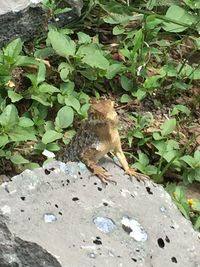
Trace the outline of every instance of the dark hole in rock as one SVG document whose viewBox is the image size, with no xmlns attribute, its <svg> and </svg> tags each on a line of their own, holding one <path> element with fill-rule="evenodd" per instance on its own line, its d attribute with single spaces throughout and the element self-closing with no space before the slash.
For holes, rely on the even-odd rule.
<svg viewBox="0 0 200 267">
<path fill-rule="evenodd" d="M 98 236 L 95 238 L 99 240 L 102 238 Z"/>
<path fill-rule="evenodd" d="M 85 183 L 83 186 L 84 187 L 86 187 Z"/>
<path fill-rule="evenodd" d="M 25 201 L 25 197 L 21 197 L 21 200 L 24 201 Z"/>
<path fill-rule="evenodd" d="M 77 197 L 73 197 L 72 200 L 74 201 L 78 201 L 80 199 Z"/>
<path fill-rule="evenodd" d="M 172 257 L 171 260 L 172 262 L 177 263 L 177 261 L 176 257 Z"/>
<path fill-rule="evenodd" d="M 121 258 L 120 254 L 119 256 L 118 254 L 117 258 Z"/>
<path fill-rule="evenodd" d="M 134 258 L 130 258 L 135 262 L 137 262 L 137 259 Z"/>
<path fill-rule="evenodd" d="M 147 190 L 148 194 L 153 194 L 153 192 L 152 192 L 150 187 L 146 187 L 146 192 Z"/>
<path fill-rule="evenodd" d="M 58 212 L 60 216 L 61 215 L 62 217 L 62 212 Z"/>
<path fill-rule="evenodd" d="M 81 173 L 82 172 L 78 171 L 78 174 L 81 175 Z"/>
<path fill-rule="evenodd" d="M 80 177 L 81 181 L 83 178 L 81 175 Z"/>
<path fill-rule="evenodd" d="M 108 206 L 108 203 L 107 202 L 103 202 L 104 207 L 105 206 Z"/>
<path fill-rule="evenodd" d="M 58 206 L 59 205 L 55 204 L 55 207 L 58 208 Z"/>
<path fill-rule="evenodd" d="M 134 198 L 135 198 L 135 196 L 131 194 L 131 197 Z"/>
<path fill-rule="evenodd" d="M 70 182 L 70 180 L 68 179 L 66 181 L 68 185 Z"/>
<path fill-rule="evenodd" d="M 166 236 L 165 239 L 166 242 L 169 243 L 170 243 L 170 240 L 168 236 Z"/>
<path fill-rule="evenodd" d="M 159 238 L 157 241 L 158 244 L 160 248 L 164 248 L 165 244 L 162 238 Z"/>
<path fill-rule="evenodd" d="M 136 249 L 136 252 L 140 252 L 140 249 Z"/>
<path fill-rule="evenodd" d="M 122 226 L 123 230 L 129 234 L 133 231 L 132 230 L 131 228 L 126 226 L 122 224 Z"/>
<path fill-rule="evenodd" d="M 97 239 L 92 242 L 97 245 L 102 245 L 102 241 Z"/>
<path fill-rule="evenodd" d="M 97 185 L 96 181 L 95 183 L 94 181 L 94 185 Z"/>
<path fill-rule="evenodd" d="M 100 187 L 96 188 L 99 190 L 97 191 L 102 191 L 102 188 Z"/>
<path fill-rule="evenodd" d="M 174 226 L 170 226 L 170 228 L 175 229 L 175 227 Z"/>
<path fill-rule="evenodd" d="M 48 175 L 52 172 L 49 170 L 45 169 L 45 171 L 44 171 L 46 175 Z"/>
<path fill-rule="evenodd" d="M 21 212 L 24 212 L 23 208 L 22 210 L 21 208 Z"/>
</svg>

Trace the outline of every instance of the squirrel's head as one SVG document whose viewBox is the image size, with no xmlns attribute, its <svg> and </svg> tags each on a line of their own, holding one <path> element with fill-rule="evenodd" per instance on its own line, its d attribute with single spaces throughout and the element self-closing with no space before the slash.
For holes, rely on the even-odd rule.
<svg viewBox="0 0 200 267">
<path fill-rule="evenodd" d="M 118 120 L 118 117 L 116 112 L 114 108 L 114 101 L 108 100 L 101 100 L 93 102 L 89 110 L 89 118 L 92 118 L 102 120 L 109 120 L 115 122 L 119 121 Z"/>
</svg>

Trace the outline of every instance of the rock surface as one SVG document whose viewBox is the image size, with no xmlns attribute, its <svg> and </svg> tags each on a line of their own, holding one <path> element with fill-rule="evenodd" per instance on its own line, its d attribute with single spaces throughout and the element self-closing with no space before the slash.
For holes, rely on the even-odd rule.
<svg viewBox="0 0 200 267">
<path fill-rule="evenodd" d="M 1 0 L 0 9 L 0 47 L 12 40 L 19 37 L 24 41 L 33 39 L 37 35 L 42 34 L 47 31 L 47 26 L 48 18 L 47 11 L 44 10 L 40 4 L 41 0 L 12 0 L 8 1 L 4 0 Z M 54 16 L 54 20 L 49 18 L 49 22 L 59 27 L 63 27 L 63 26 L 77 18 L 81 15 L 81 10 L 83 6 L 83 0 L 66 0 L 62 2 L 62 8 L 65 8 L 67 6 L 71 7 L 71 10 Z"/>
<path fill-rule="evenodd" d="M 0 188 L 0 210 L 1 214 L 0 221 L 0 267 L 6 266 L 55 267 L 59 266 L 66 267 L 96 267 L 109 266 L 117 267 L 140 266 L 144 267 L 179 266 L 196 267 L 200 266 L 200 245 L 199 234 L 193 230 L 191 223 L 183 217 L 172 202 L 169 196 L 161 186 L 156 185 L 149 181 L 145 184 L 134 179 L 132 183 L 119 167 L 107 158 L 101 163 L 112 175 L 117 182 L 117 185 L 108 184 L 105 188 L 96 177 L 92 177 L 90 173 L 82 163 L 71 163 L 65 164 L 57 162 L 52 163 L 43 168 L 32 171 L 28 170 L 13 178 L 12 182 L 2 184 Z"/>
</svg>

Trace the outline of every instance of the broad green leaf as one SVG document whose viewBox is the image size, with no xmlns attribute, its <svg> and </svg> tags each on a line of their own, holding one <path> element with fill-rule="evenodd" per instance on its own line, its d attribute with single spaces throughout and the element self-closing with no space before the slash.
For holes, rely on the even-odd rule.
<svg viewBox="0 0 200 267">
<path fill-rule="evenodd" d="M 31 140 L 35 141 L 37 140 L 35 134 L 34 129 L 31 127 L 25 128 L 18 126 L 17 126 L 13 127 L 13 128 L 9 130 L 8 134 L 11 140 L 15 142 Z"/>
<path fill-rule="evenodd" d="M 60 149 L 60 147 L 55 143 L 50 143 L 46 145 L 46 149 L 50 151 L 59 151 Z"/>
<path fill-rule="evenodd" d="M 194 228 L 195 230 L 199 230 L 200 228 L 200 215 L 196 220 L 194 224 Z"/>
<path fill-rule="evenodd" d="M 21 95 L 12 90 L 8 90 L 8 96 L 11 100 L 12 104 L 13 103 L 17 102 L 23 98 Z"/>
<path fill-rule="evenodd" d="M 72 124 L 74 117 L 74 112 L 72 108 L 67 106 L 62 107 L 58 112 L 55 120 L 55 122 L 56 126 L 60 128 L 66 128 Z"/>
<path fill-rule="evenodd" d="M 161 135 L 164 136 L 165 136 L 171 133 L 175 130 L 176 126 L 176 119 L 174 118 L 167 120 L 162 124 L 160 128 L 161 128 Z"/>
<path fill-rule="evenodd" d="M 189 155 L 186 155 L 180 158 L 182 160 L 186 163 L 191 167 L 192 167 L 193 169 L 194 165 L 195 162 L 193 157 Z"/>
<path fill-rule="evenodd" d="M 127 24 L 133 17 L 134 16 L 130 16 L 125 14 L 120 14 L 112 13 L 103 17 L 104 22 L 111 24 Z"/>
<path fill-rule="evenodd" d="M 0 124 L 3 126 L 11 127 L 17 124 L 19 119 L 18 114 L 18 112 L 16 108 L 13 104 L 9 104 L 11 105 L 7 105 L 6 108 L 5 108 L 0 116 Z"/>
<path fill-rule="evenodd" d="M 34 170 L 35 169 L 40 167 L 41 166 L 37 163 L 31 162 L 25 164 L 26 169 Z"/>
<path fill-rule="evenodd" d="M 192 205 L 192 209 L 196 211 L 200 212 L 200 201 L 196 199 L 194 199 L 194 203 Z"/>
<path fill-rule="evenodd" d="M 74 96 L 70 95 L 65 97 L 65 102 L 66 106 L 70 106 L 74 108 L 77 112 L 80 110 L 80 104 L 78 100 Z"/>
<path fill-rule="evenodd" d="M 22 42 L 20 38 L 18 38 L 8 44 L 4 50 L 4 55 L 8 56 L 15 59 L 16 61 L 17 56 L 21 53 L 22 49 L 23 42 Z"/>
<path fill-rule="evenodd" d="M 65 62 L 63 62 L 59 65 L 58 70 L 60 72 L 60 76 L 61 78 L 64 82 L 68 82 L 69 80 L 69 74 L 73 72 L 74 70 L 73 66 L 72 66 Z"/>
<path fill-rule="evenodd" d="M 197 149 L 194 153 L 194 158 L 196 162 L 200 164 L 200 151 L 198 150 Z M 199 166 L 200 166 L 200 165 L 199 164 Z"/>
<path fill-rule="evenodd" d="M 49 99 L 49 95 L 45 94 L 47 95 L 43 94 L 39 94 L 41 95 L 31 95 L 31 99 L 33 99 L 45 106 L 51 106 L 51 101 Z"/>
<path fill-rule="evenodd" d="M 82 58 L 82 62 L 83 62 L 89 65 L 89 66 L 105 70 L 109 67 L 109 62 L 103 55 L 100 51 L 96 50 L 93 54 L 91 53 L 86 55 Z"/>
<path fill-rule="evenodd" d="M 164 138 L 159 134 L 161 133 L 158 132 L 153 132 L 153 136 L 154 140 L 160 140 Z"/>
<path fill-rule="evenodd" d="M 106 78 L 109 79 L 113 79 L 116 75 L 117 74 L 123 71 L 124 68 L 122 63 L 117 63 L 110 65 L 107 69 Z"/>
<path fill-rule="evenodd" d="M 91 37 L 88 35 L 82 32 L 78 32 L 77 34 L 78 36 L 79 42 L 78 40 L 79 44 L 84 44 L 91 43 Z"/>
<path fill-rule="evenodd" d="M 182 105 L 175 105 L 171 113 L 171 116 L 178 115 L 176 114 L 182 113 L 186 114 L 188 117 L 191 113 L 191 111 L 186 106 Z"/>
<path fill-rule="evenodd" d="M 46 71 L 46 67 L 44 63 L 39 63 L 39 68 L 37 76 L 37 85 L 44 81 L 45 79 Z"/>
<path fill-rule="evenodd" d="M 33 65 L 37 65 L 35 66 L 39 65 L 39 61 L 38 61 L 34 58 L 26 56 L 18 56 L 16 62 L 15 61 L 15 66 L 22 66 Z"/>
<path fill-rule="evenodd" d="M 137 31 L 134 38 L 133 42 L 134 44 L 133 53 L 135 53 L 140 49 L 142 48 L 143 44 L 143 33 L 142 29 L 141 29 Z"/>
<path fill-rule="evenodd" d="M 192 24 L 192 23 L 196 22 L 196 17 L 193 15 L 189 13 L 183 8 L 179 6 L 175 5 L 171 5 L 168 9 L 166 15 L 166 17 L 170 19 L 177 20 L 177 22 L 188 24 L 188 26 Z M 163 27 L 165 31 L 172 32 L 181 32 L 188 28 L 187 27 L 187 26 L 182 26 L 175 23 L 169 22 L 164 22 L 164 26 Z"/>
<path fill-rule="evenodd" d="M 24 157 L 19 154 L 14 154 L 16 155 L 13 155 L 10 157 L 11 161 L 15 164 L 22 164 L 29 163 L 29 161 L 24 158 Z"/>
<path fill-rule="evenodd" d="M 128 94 L 123 94 L 120 99 L 120 102 L 123 103 L 127 103 L 133 100 L 132 99 Z"/>
<path fill-rule="evenodd" d="M 51 143 L 52 142 L 58 139 L 62 138 L 63 134 L 62 136 L 62 133 L 59 133 L 53 130 L 49 130 L 45 132 L 42 138 L 42 142 L 45 144 Z"/>
<path fill-rule="evenodd" d="M 22 127 L 30 127 L 34 125 L 34 123 L 30 118 L 24 117 L 20 117 L 19 120 L 19 124 L 18 125 Z"/>
<path fill-rule="evenodd" d="M 126 91 L 131 91 L 133 88 L 133 81 L 132 80 L 127 78 L 126 76 L 122 75 L 121 78 L 121 84 L 122 88 Z"/>
<path fill-rule="evenodd" d="M 46 48 L 36 50 L 35 54 L 34 52 L 34 57 L 36 58 L 45 59 L 51 56 L 55 55 L 55 50 L 51 47 L 44 47 Z"/>
<path fill-rule="evenodd" d="M 9 143 L 8 135 L 4 134 L 1 134 L 0 137 L 0 147 L 4 146 L 8 143 Z"/>
<path fill-rule="evenodd" d="M 38 88 L 38 89 L 41 93 L 45 93 L 52 94 L 56 92 L 60 92 L 60 90 L 54 86 L 47 83 L 42 83 Z"/>
<path fill-rule="evenodd" d="M 145 166 L 149 164 L 149 159 L 147 155 L 143 153 L 139 153 L 138 157 L 139 155 L 139 158 L 138 159 L 141 164 Z"/>
<path fill-rule="evenodd" d="M 125 32 L 125 28 L 123 27 L 115 26 L 113 29 L 113 35 L 119 35 Z"/>
<path fill-rule="evenodd" d="M 64 35 L 55 30 L 51 29 L 50 28 L 48 35 L 48 37 L 54 50 L 55 50 L 57 54 L 64 57 L 73 56 L 75 55 L 76 47 L 76 46 L 75 42 L 70 39 L 70 37 Z"/>
</svg>

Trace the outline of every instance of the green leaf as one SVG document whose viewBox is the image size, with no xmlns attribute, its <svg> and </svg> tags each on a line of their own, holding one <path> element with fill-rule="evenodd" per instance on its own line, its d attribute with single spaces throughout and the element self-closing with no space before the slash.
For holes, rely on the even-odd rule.
<svg viewBox="0 0 200 267">
<path fill-rule="evenodd" d="M 38 163 L 30 162 L 26 164 L 25 165 L 26 169 L 34 170 L 35 169 L 40 167 L 40 165 Z"/>
<path fill-rule="evenodd" d="M 133 88 L 133 84 L 132 80 L 127 78 L 126 76 L 122 75 L 121 78 L 121 82 L 122 88 L 126 91 L 131 91 Z"/>
<path fill-rule="evenodd" d="M 115 26 L 113 29 L 113 35 L 119 35 L 125 32 L 125 28 L 123 27 Z"/>
<path fill-rule="evenodd" d="M 27 160 L 19 154 L 14 154 L 16 155 L 12 155 L 10 158 L 11 160 L 14 164 L 22 164 L 29 163 L 29 161 Z"/>
<path fill-rule="evenodd" d="M 22 127 L 30 127 L 34 125 L 34 123 L 30 118 L 24 117 L 20 117 L 19 120 L 19 124 L 18 125 Z"/>
<path fill-rule="evenodd" d="M 51 106 L 51 101 L 49 100 L 49 96 L 44 94 L 42 95 L 31 95 L 31 99 L 33 99 L 45 106 Z"/>
<path fill-rule="evenodd" d="M 120 102 L 123 103 L 127 103 L 133 100 L 132 99 L 128 94 L 123 94 L 120 99 Z"/>
<path fill-rule="evenodd" d="M 196 220 L 194 224 L 194 228 L 195 230 L 199 230 L 200 228 L 200 215 Z"/>
<path fill-rule="evenodd" d="M 38 61 L 34 58 L 26 56 L 18 56 L 16 62 L 15 61 L 15 66 L 22 66 L 33 65 L 37 65 L 35 66 L 39 65 L 39 61 Z"/>
<path fill-rule="evenodd" d="M 182 105 L 175 105 L 171 113 L 171 117 L 172 116 L 179 114 L 180 112 L 186 114 L 188 117 L 191 113 L 191 111 L 186 106 Z"/>
<path fill-rule="evenodd" d="M 73 66 L 72 66 L 65 62 L 63 62 L 59 65 L 58 70 L 60 72 L 60 76 L 61 78 L 64 82 L 68 82 L 69 80 L 69 74 L 71 74 L 74 70 Z"/>
<path fill-rule="evenodd" d="M 35 134 L 34 129 L 31 127 L 27 128 L 19 127 L 21 126 L 17 126 L 13 127 L 13 128 L 9 130 L 8 134 L 11 140 L 15 142 L 31 140 L 35 141 L 37 140 Z"/>
<path fill-rule="evenodd" d="M 8 97 L 12 100 L 10 101 L 14 103 L 17 102 L 23 98 L 21 95 L 12 90 L 8 90 Z"/>
<path fill-rule="evenodd" d="M 177 20 L 177 22 L 183 23 L 185 24 L 192 25 L 192 23 L 196 22 L 196 17 L 193 15 L 189 14 L 186 10 L 179 6 L 175 5 L 171 5 L 168 9 L 166 15 L 166 17 L 170 19 Z M 169 22 L 164 22 L 164 26 L 163 27 L 165 31 L 172 32 L 181 32 L 188 28 L 186 27 L 188 26 L 182 26 L 175 23 Z"/>
<path fill-rule="evenodd" d="M 46 72 L 46 68 L 44 63 L 39 63 L 39 68 L 37 76 L 37 85 L 44 81 L 45 79 Z"/>
<path fill-rule="evenodd" d="M 74 108 L 78 113 L 80 109 L 80 104 L 78 100 L 72 95 L 70 95 L 65 97 L 65 102 L 66 106 L 70 106 Z"/>
<path fill-rule="evenodd" d="M 93 53 L 91 53 L 86 55 L 82 58 L 82 62 L 83 62 L 89 65 L 89 66 L 105 70 L 109 67 L 109 62 L 103 55 L 100 51 L 97 50 Z"/>
<path fill-rule="evenodd" d="M 193 169 L 194 165 L 195 162 L 193 157 L 189 155 L 186 155 L 180 158 L 182 160 L 186 163 L 191 167 L 192 167 Z"/>
<path fill-rule="evenodd" d="M 107 69 L 106 78 L 109 79 L 113 79 L 116 75 L 117 74 L 123 71 L 124 67 L 123 68 L 123 64 L 119 63 L 117 63 L 110 65 Z"/>
<path fill-rule="evenodd" d="M 164 136 L 165 136 L 171 133 L 175 130 L 176 126 L 176 119 L 174 118 L 167 120 L 162 124 L 160 128 L 162 129 L 161 131 L 161 135 Z"/>
<path fill-rule="evenodd" d="M 133 43 L 134 43 L 133 54 L 135 54 L 138 50 L 142 48 L 143 44 L 143 34 L 142 29 L 141 29 L 137 31 L 134 38 Z"/>
<path fill-rule="evenodd" d="M 56 126 L 60 128 L 66 128 L 72 124 L 74 117 L 74 112 L 72 108 L 67 106 L 62 107 L 58 112 L 55 120 L 55 122 Z"/>
<path fill-rule="evenodd" d="M 73 56 L 75 55 L 76 47 L 76 43 L 69 38 L 71 37 L 65 36 L 57 31 L 52 29 L 50 29 L 48 35 L 48 37 L 53 48 L 56 52 L 59 55 L 64 57 Z"/>
<path fill-rule="evenodd" d="M 23 42 L 22 42 L 20 38 L 18 38 L 8 44 L 4 50 L 4 55 L 8 56 L 14 59 L 16 59 L 19 54 L 21 53 L 22 49 Z"/>
<path fill-rule="evenodd" d="M 1 135 L 0 136 L 0 147 L 1 147 L 5 146 L 8 142 L 9 143 L 8 135 L 4 134 L 3 134 Z"/>
<path fill-rule="evenodd" d="M 38 89 L 41 93 L 45 93 L 52 94 L 56 92 L 60 92 L 60 90 L 54 86 L 47 83 L 42 83 L 38 88 Z"/>
<path fill-rule="evenodd" d="M 91 37 L 88 35 L 82 32 L 78 32 L 77 34 L 78 36 L 79 44 L 84 44 L 91 43 Z"/>
<path fill-rule="evenodd" d="M 50 151 L 59 151 L 60 149 L 60 147 L 55 143 L 50 143 L 46 145 L 46 149 Z"/>
<path fill-rule="evenodd" d="M 59 133 L 53 130 L 49 130 L 45 132 L 42 138 L 42 142 L 45 144 L 51 143 L 52 142 L 58 139 L 62 138 L 63 134 L 62 136 L 62 133 Z"/>
<path fill-rule="evenodd" d="M 11 127 L 17 124 L 19 119 L 18 114 L 18 112 L 16 108 L 13 104 L 9 104 L 11 105 L 7 105 L 5 109 L 4 109 L 2 114 L 0 116 L 0 123 L 2 126 L 6 126 Z"/>
</svg>

